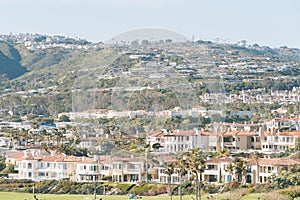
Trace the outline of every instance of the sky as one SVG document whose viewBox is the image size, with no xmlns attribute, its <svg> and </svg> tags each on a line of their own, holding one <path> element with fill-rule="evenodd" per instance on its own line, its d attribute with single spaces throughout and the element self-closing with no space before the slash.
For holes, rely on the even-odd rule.
<svg viewBox="0 0 300 200">
<path fill-rule="evenodd" d="M 249 44 L 267 45 L 272 47 L 287 46 L 300 48 L 300 0 L 0 0 L 0 34 L 17 33 L 38 33 L 52 35 L 63 35 L 73 37 L 80 37 L 94 42 L 105 41 L 117 34 L 135 29 L 149 27 L 163 28 L 173 30 L 183 34 L 191 38 L 234 43 L 243 40 L 247 40 Z"/>
</svg>

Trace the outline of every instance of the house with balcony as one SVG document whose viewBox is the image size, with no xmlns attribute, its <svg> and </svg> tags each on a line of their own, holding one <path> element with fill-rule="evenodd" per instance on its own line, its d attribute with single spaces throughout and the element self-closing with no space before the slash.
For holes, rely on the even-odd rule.
<svg viewBox="0 0 300 200">
<path fill-rule="evenodd" d="M 250 184 L 253 183 L 266 183 L 270 177 L 274 174 L 279 174 L 280 172 L 287 171 L 291 170 L 292 167 L 300 164 L 300 159 L 286 158 L 260 158 L 256 160 L 252 159 L 242 158 L 246 163 L 247 169 L 244 175 L 245 182 Z M 208 159 L 205 163 L 206 168 L 202 174 L 202 181 L 210 183 L 215 183 L 219 182 L 226 183 L 233 181 L 235 177 L 235 175 L 231 173 L 227 170 L 228 165 L 235 159 L 231 157 L 221 157 L 219 158 L 214 158 Z"/>
<path fill-rule="evenodd" d="M 76 165 L 76 181 L 79 182 L 95 182 L 101 180 L 105 177 L 109 177 L 113 174 L 111 173 L 112 165 L 111 158 L 108 156 L 94 156 L 94 158 L 82 157 L 81 156 L 81 160 L 78 161 Z"/>
<path fill-rule="evenodd" d="M 248 168 L 246 178 L 246 182 L 249 183 L 264 183 L 268 182 L 268 180 L 273 174 L 277 174 L 282 173 L 282 172 L 291 170 L 292 167 L 300 164 L 300 159 L 286 158 L 260 158 L 256 160 L 248 160 L 246 163 Z"/>
<path fill-rule="evenodd" d="M 300 136 L 300 132 L 298 131 L 294 131 L 292 132 L 284 132 L 270 133 L 266 133 L 261 145 L 262 149 L 262 151 L 267 152 L 281 152 L 295 148 L 298 141 L 298 139 Z"/>
<path fill-rule="evenodd" d="M 7 162 L 15 164 L 15 168 L 18 172 L 17 176 L 12 177 L 14 178 L 21 179 L 30 179 L 34 181 L 49 180 L 58 180 L 69 179 L 75 182 L 75 176 L 76 164 L 81 158 L 73 156 L 68 156 L 61 154 L 56 154 L 53 152 L 50 154 L 48 154 L 39 150 L 27 150 L 7 157 Z"/>
<path fill-rule="evenodd" d="M 299 131 L 300 129 L 300 119 L 298 118 L 275 118 L 271 120 L 265 122 L 267 129 L 270 133 L 274 133 L 280 131 L 278 132 L 291 131 Z"/>
<path fill-rule="evenodd" d="M 235 131 L 227 131 L 219 134 L 221 138 L 220 141 L 221 150 L 225 148 L 231 150 L 242 150 L 257 149 L 257 150 L 261 148 L 261 141 L 263 138 L 263 132 L 261 131 L 257 132 Z"/>
<path fill-rule="evenodd" d="M 199 141 L 199 148 L 203 151 L 217 151 L 222 149 L 221 144 L 221 138 L 222 138 L 220 133 L 218 132 L 202 131 L 200 132 Z"/>
<path fill-rule="evenodd" d="M 150 167 L 148 163 L 145 158 L 113 158 L 112 161 L 112 169 L 111 171 L 112 181 L 121 182 L 137 182 L 146 181 L 147 177 L 148 171 Z"/>
<path fill-rule="evenodd" d="M 152 148 L 154 144 L 159 144 L 161 148 L 158 150 L 161 152 L 166 152 L 164 153 L 173 152 L 182 152 L 190 150 L 196 148 L 200 148 L 200 131 L 196 129 L 195 130 L 191 130 L 185 131 L 179 130 L 173 131 L 164 129 L 160 132 L 150 134 L 147 139 L 147 142 Z"/>
<path fill-rule="evenodd" d="M 227 167 L 233 160 L 233 158 L 231 157 L 220 157 L 218 158 L 212 158 L 208 159 L 205 163 L 205 169 L 203 173 L 202 174 L 202 180 L 205 182 L 213 183 L 222 182 L 230 182 L 232 181 L 234 176 L 227 171 Z"/>
<path fill-rule="evenodd" d="M 169 177 L 168 175 L 164 173 L 165 167 L 161 166 L 157 167 L 155 167 L 157 171 L 157 180 L 154 180 L 155 182 L 164 184 L 168 184 L 169 182 Z M 173 184 L 179 184 L 180 182 L 180 177 L 178 173 L 175 173 L 171 175 L 170 179 L 170 183 Z"/>
</svg>

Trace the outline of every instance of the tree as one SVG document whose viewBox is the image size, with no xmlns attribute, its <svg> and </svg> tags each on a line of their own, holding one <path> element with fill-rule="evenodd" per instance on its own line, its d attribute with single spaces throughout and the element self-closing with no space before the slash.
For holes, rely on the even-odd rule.
<svg viewBox="0 0 300 200">
<path fill-rule="evenodd" d="M 230 155 L 230 151 L 229 153 L 228 149 L 224 148 L 221 150 L 217 151 L 217 153 L 216 157 L 228 157 Z"/>
<path fill-rule="evenodd" d="M 152 149 L 155 149 L 153 150 L 158 151 L 159 149 L 159 148 L 163 147 L 159 144 L 161 143 L 155 143 L 152 145 Z"/>
<path fill-rule="evenodd" d="M 260 156 L 258 152 L 256 150 L 251 156 L 251 158 L 255 161 L 257 170 L 256 173 L 256 182 L 257 182 L 261 181 L 259 179 L 259 160 Z"/>
<path fill-rule="evenodd" d="M 55 136 L 56 141 L 56 145 L 58 146 L 60 141 L 62 141 L 63 135 L 63 131 L 60 131 L 64 129 L 61 129 L 53 128 L 52 131 L 54 138 Z"/>
<path fill-rule="evenodd" d="M 202 176 L 203 171 L 204 173 L 205 167 L 205 159 L 201 152 L 197 147 L 195 150 L 194 148 L 191 152 L 187 152 L 183 155 L 182 162 L 186 167 L 190 173 L 191 173 L 194 175 L 196 184 L 196 200 L 202 199 L 201 198 L 201 194 Z"/>
<path fill-rule="evenodd" d="M 174 163 L 167 163 L 165 168 L 163 172 L 163 173 L 167 175 L 168 177 L 167 176 L 168 180 L 169 190 L 170 200 L 172 200 L 172 196 L 171 183 L 171 177 L 175 172 Z"/>
<path fill-rule="evenodd" d="M 1 172 L 4 168 L 5 170 L 6 164 L 5 163 L 6 157 L 2 155 L 1 157 L 0 155 L 0 170 Z"/>
<path fill-rule="evenodd" d="M 296 139 L 295 150 L 299 151 L 300 149 L 300 137 L 297 137 Z"/>
<path fill-rule="evenodd" d="M 59 119 L 59 122 L 70 122 L 70 118 L 69 117 L 65 115 L 61 115 Z"/>
<path fill-rule="evenodd" d="M 188 170 L 185 168 L 183 158 L 182 156 L 180 159 L 180 162 L 177 167 L 176 172 L 179 176 L 180 180 L 179 191 L 180 200 L 182 200 L 182 181 L 184 177 L 188 174 Z"/>
<path fill-rule="evenodd" d="M 232 163 L 230 163 L 227 167 L 228 172 L 230 172 L 232 174 L 237 176 L 237 178 L 238 182 L 239 182 L 243 184 L 245 183 L 245 177 L 247 169 L 247 165 L 246 165 L 245 161 L 243 161 L 240 157 L 239 159 L 238 157 L 234 159 Z"/>
</svg>

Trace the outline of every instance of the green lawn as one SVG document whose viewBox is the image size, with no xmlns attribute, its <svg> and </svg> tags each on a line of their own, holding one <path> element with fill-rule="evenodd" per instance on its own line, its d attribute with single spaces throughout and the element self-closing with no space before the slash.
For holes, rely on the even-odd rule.
<svg viewBox="0 0 300 200">
<path fill-rule="evenodd" d="M 40 200 L 82 200 L 86 198 L 92 200 L 93 200 L 93 195 L 69 195 L 61 194 L 63 195 L 53 194 L 36 194 L 37 198 Z M 4 192 L 0 192 L 0 200 L 24 200 L 25 198 L 28 200 L 33 200 L 33 195 L 28 193 L 5 192 Z M 103 196 L 97 195 L 97 200 L 99 200 L 100 196 L 103 200 L 125 200 L 129 198 L 126 196 Z M 160 196 L 148 197 L 144 196 L 143 195 L 142 200 L 153 200 L 157 199 L 162 200 L 167 200 L 170 198 L 166 196 Z M 190 196 L 186 196 L 182 199 L 185 200 L 190 200 Z M 175 196 L 174 195 L 173 200 L 179 200 L 179 196 Z"/>
<path fill-rule="evenodd" d="M 53 194 L 37 194 L 37 198 L 40 200 L 82 200 L 86 199 L 93 200 L 93 196 L 91 195 L 69 195 L 61 194 L 63 195 Z M 0 200 L 33 200 L 33 195 L 28 193 L 5 192 L 0 192 Z M 103 200 L 125 200 L 129 198 L 126 196 L 101 196 L 97 195 L 97 200 L 99 200 L 100 196 Z M 150 197 L 144 196 L 143 195 L 142 200 L 169 200 L 169 196 L 156 196 Z M 240 199 L 242 200 L 256 200 L 259 196 L 261 200 L 262 198 L 262 194 L 249 194 Z M 217 197 L 214 193 L 213 195 L 207 195 L 214 197 L 213 199 L 220 199 L 226 198 L 230 199 L 230 195 L 229 197 L 228 194 L 222 194 Z M 184 195 L 183 200 L 190 200 L 190 196 L 185 196 Z M 179 196 L 173 196 L 173 200 L 179 200 Z M 202 195 L 202 200 L 206 200 L 206 195 Z"/>
</svg>

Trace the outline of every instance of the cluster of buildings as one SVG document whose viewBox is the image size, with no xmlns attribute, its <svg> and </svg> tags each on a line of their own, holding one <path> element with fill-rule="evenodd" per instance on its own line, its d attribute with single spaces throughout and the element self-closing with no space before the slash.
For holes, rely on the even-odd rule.
<svg viewBox="0 0 300 200">
<path fill-rule="evenodd" d="M 91 42 L 86 41 L 88 40 L 78 38 L 78 37 L 74 38 L 57 35 L 53 36 L 51 36 L 39 34 L 19 33 L 21 34 L 14 34 L 0 35 L 0 41 L 2 41 L 19 44 L 24 44 L 27 49 L 33 50 L 53 48 L 59 47 L 69 49 L 87 49 L 91 48 Z"/>
<path fill-rule="evenodd" d="M 195 148 L 199 148 L 204 151 L 218 151 L 223 149 L 227 149 L 233 152 L 237 152 L 241 151 L 245 152 L 250 151 L 258 151 L 269 154 L 278 153 L 297 148 L 300 144 L 300 119 L 296 118 L 292 119 L 275 118 L 267 121 L 263 124 L 250 124 L 224 123 L 214 124 L 213 130 L 208 131 L 204 130 L 176 131 L 172 131 L 164 130 L 160 132 L 149 134 L 147 141 L 150 145 L 159 144 L 160 148 L 156 150 L 164 153 L 179 152 Z M 290 129 L 283 131 L 279 131 L 285 127 L 289 127 Z"/>
<path fill-rule="evenodd" d="M 209 103 L 211 102 L 220 101 L 220 99 L 223 99 L 223 103 L 225 104 L 238 102 L 242 102 L 248 104 L 270 104 L 277 103 L 281 105 L 286 105 L 295 104 L 300 102 L 300 88 L 298 87 L 293 87 L 292 91 L 286 90 L 280 90 L 272 91 L 268 93 L 265 88 L 263 88 L 244 90 L 241 91 L 237 94 L 213 93 L 207 93 L 200 96 L 203 102 Z"/>
<path fill-rule="evenodd" d="M 50 180 L 67 180 L 79 182 L 95 182 L 105 180 L 119 182 L 129 182 L 134 183 L 143 182 L 164 183 L 168 183 L 168 175 L 164 173 L 165 163 L 170 162 L 178 162 L 176 158 L 163 154 L 155 158 L 149 159 L 149 157 L 131 157 L 125 158 L 109 156 L 95 156 L 94 158 L 84 157 L 67 156 L 63 154 L 57 154 L 51 151 L 51 154 L 38 150 L 31 149 L 7 157 L 7 162 L 15 165 L 16 174 L 9 174 L 9 178 L 16 179 L 30 179 L 35 181 Z M 256 159 L 242 158 L 246 164 L 247 168 L 243 176 L 244 183 L 265 183 L 273 174 L 277 174 L 283 170 L 289 170 L 294 166 L 300 164 L 300 159 L 286 158 L 260 158 Z M 220 157 L 212 158 L 208 157 L 205 162 L 205 169 L 202 175 L 202 180 L 208 183 L 221 182 L 226 183 L 238 179 L 237 175 L 228 170 L 228 165 L 234 161 L 234 157 Z M 171 176 L 171 183 L 178 184 L 181 178 L 178 173 L 174 172 Z M 188 180 L 192 174 L 188 174 L 182 179 Z M 156 162 L 152 161 L 157 158 Z"/>
</svg>

